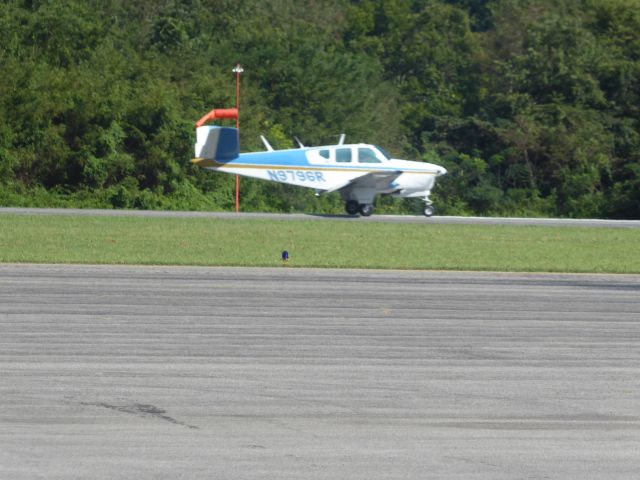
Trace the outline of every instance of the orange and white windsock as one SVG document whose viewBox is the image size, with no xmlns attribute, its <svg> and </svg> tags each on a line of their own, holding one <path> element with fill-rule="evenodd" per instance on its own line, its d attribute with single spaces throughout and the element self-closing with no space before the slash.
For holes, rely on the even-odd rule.
<svg viewBox="0 0 640 480">
<path fill-rule="evenodd" d="M 199 120 L 195 124 L 196 128 L 203 126 L 207 122 L 211 120 L 224 119 L 238 119 L 238 108 L 228 108 L 226 109 L 214 109 L 206 114 Z"/>
</svg>

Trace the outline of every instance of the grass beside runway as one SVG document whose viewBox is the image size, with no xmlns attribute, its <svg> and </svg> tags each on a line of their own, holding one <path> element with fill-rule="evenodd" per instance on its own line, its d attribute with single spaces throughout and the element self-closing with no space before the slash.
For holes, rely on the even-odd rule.
<svg viewBox="0 0 640 480">
<path fill-rule="evenodd" d="M 0 262 L 243 266 L 279 266 L 281 252 L 286 249 L 290 254 L 289 266 L 298 267 L 471 270 L 533 272 L 640 273 L 640 229 L 521 226 L 394 224 L 352 221 L 292 221 L 239 219 L 54 216 L 0 215 Z"/>
</svg>

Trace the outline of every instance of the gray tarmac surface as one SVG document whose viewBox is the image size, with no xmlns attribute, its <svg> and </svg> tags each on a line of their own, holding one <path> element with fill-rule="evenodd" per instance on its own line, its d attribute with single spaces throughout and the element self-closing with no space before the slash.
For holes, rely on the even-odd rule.
<svg viewBox="0 0 640 480">
<path fill-rule="evenodd" d="M 0 265 L 0 478 L 5 479 L 302 479 L 637 479 L 640 473 L 640 276 L 609 276 L 328 270 L 80 266 Z"/>
<path fill-rule="evenodd" d="M 369 222 L 436 224 L 497 225 L 527 225 L 565 227 L 607 228 L 640 228 L 640 220 L 569 219 L 545 218 L 468 217 L 442 216 L 435 216 L 428 218 L 422 215 L 375 215 L 368 217 L 341 215 L 280 214 L 240 212 L 208 212 L 133 210 L 64 209 L 58 208 L 19 208 L 5 207 L 0 209 L 0 214 L 29 215 L 61 215 L 161 217 L 200 218 L 244 219 L 279 220 L 283 221 L 300 220 L 312 220 L 316 221 L 329 220 Z"/>
</svg>

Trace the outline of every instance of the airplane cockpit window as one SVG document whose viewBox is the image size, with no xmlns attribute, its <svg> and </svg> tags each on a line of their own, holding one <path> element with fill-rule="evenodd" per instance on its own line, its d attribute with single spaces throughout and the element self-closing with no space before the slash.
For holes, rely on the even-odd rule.
<svg viewBox="0 0 640 480">
<path fill-rule="evenodd" d="M 351 162 L 352 158 L 351 148 L 340 148 L 336 150 L 336 162 L 346 163 Z"/>
<path fill-rule="evenodd" d="M 378 157 L 375 151 L 369 148 L 358 148 L 358 163 L 382 163 Z"/>
<path fill-rule="evenodd" d="M 320 156 L 328 160 L 330 157 L 330 151 L 328 150 L 320 150 L 319 153 Z"/>
</svg>

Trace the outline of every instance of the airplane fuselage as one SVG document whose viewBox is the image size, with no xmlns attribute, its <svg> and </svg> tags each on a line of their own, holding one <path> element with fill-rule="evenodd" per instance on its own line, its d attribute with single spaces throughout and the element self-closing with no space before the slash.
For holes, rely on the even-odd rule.
<svg viewBox="0 0 640 480">
<path fill-rule="evenodd" d="M 236 129 L 221 127 L 200 126 L 197 130 L 196 157 L 192 162 L 201 167 L 212 170 L 315 189 L 317 194 L 338 191 L 345 202 L 347 213 L 369 215 L 373 210 L 373 202 L 376 194 L 389 194 L 399 197 L 421 197 L 426 201 L 425 216 L 433 213 L 429 196 L 437 177 L 447 172 L 443 167 L 434 164 L 392 158 L 382 148 L 369 144 L 345 144 L 317 147 L 303 147 L 295 149 L 275 150 L 263 139 L 268 150 L 263 152 L 239 153 L 238 133 Z"/>
<path fill-rule="evenodd" d="M 312 147 L 296 149 L 246 153 L 241 154 L 235 159 L 224 161 L 209 160 L 200 162 L 200 166 L 217 171 L 312 188 L 323 191 L 336 190 L 335 185 L 345 185 L 364 174 L 380 174 L 402 172 L 390 182 L 383 178 L 375 185 L 376 193 L 392 193 L 397 192 L 403 196 L 411 196 L 422 197 L 433 188 L 436 177 L 444 173 L 444 168 L 433 164 L 389 158 L 373 145 L 362 144 L 325 147 Z"/>
</svg>

